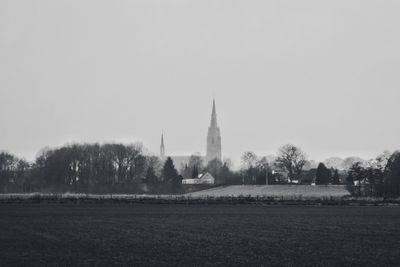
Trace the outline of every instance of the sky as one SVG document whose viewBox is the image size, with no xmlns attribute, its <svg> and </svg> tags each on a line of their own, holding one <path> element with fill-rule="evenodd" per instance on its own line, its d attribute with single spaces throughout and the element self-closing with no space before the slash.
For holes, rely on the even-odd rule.
<svg viewBox="0 0 400 267">
<path fill-rule="evenodd" d="M 364 158 L 372 158 L 384 151 L 400 149 L 400 26 L 400 0 L 354 0 L 275 0 L 221 0 L 194 1 L 190 0 L 121 0 L 117 1 L 91 0 L 72 1 L 50 0 L 1 0 L 0 5 L 0 149 L 32 161 L 42 147 L 55 147 L 74 142 L 142 142 L 151 153 L 158 154 L 161 132 L 165 134 L 166 154 L 180 155 L 198 152 L 205 154 L 207 129 L 210 122 L 212 101 L 215 97 L 222 138 L 222 154 L 238 164 L 243 151 L 253 151 L 260 155 L 275 154 L 282 145 L 290 143 L 300 147 L 310 159 L 321 160 L 330 157 L 360 156 Z"/>
</svg>

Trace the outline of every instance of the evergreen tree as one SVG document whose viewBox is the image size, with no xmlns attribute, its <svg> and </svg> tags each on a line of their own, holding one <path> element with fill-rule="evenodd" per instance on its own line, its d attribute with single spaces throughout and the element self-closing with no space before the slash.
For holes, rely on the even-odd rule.
<svg viewBox="0 0 400 267">
<path fill-rule="evenodd" d="M 178 174 L 177 170 L 176 170 L 172 159 L 170 158 L 172 157 L 168 157 L 166 161 L 162 170 L 162 175 L 164 183 L 165 182 L 170 182 L 178 176 Z"/>
<path fill-rule="evenodd" d="M 164 192 L 173 193 L 179 193 L 181 189 L 181 183 L 183 178 L 180 174 L 179 176 L 177 171 L 175 168 L 173 161 L 169 156 L 166 161 L 162 170 L 162 174 L 163 184 L 164 182 L 163 190 Z"/>
<path fill-rule="evenodd" d="M 347 177 L 346 180 L 347 184 L 350 185 L 354 185 L 354 178 L 352 173 L 350 172 L 349 172 Z"/>
<path fill-rule="evenodd" d="M 179 173 L 183 176 L 184 179 L 187 179 L 192 178 L 192 168 L 189 167 L 188 164 L 184 164 L 186 165 L 182 166 Z"/>
<path fill-rule="evenodd" d="M 193 178 L 197 178 L 199 174 L 198 170 L 196 166 L 193 166 L 192 177 Z"/>
<path fill-rule="evenodd" d="M 388 161 L 386 168 L 385 177 L 385 191 L 386 195 L 391 196 L 399 196 L 400 194 L 400 153 L 399 151 L 394 153 L 393 154 Z"/>
<path fill-rule="evenodd" d="M 332 181 L 332 184 L 338 185 L 340 182 L 338 171 L 339 170 L 335 169 Z"/>
<path fill-rule="evenodd" d="M 331 173 L 329 169 L 322 163 L 319 163 L 316 174 L 316 178 L 315 183 L 318 185 L 327 185 L 331 179 Z"/>
</svg>

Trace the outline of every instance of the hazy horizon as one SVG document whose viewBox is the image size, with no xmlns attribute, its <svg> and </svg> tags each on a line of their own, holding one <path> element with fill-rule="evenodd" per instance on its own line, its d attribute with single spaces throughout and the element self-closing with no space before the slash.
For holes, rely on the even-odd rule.
<svg viewBox="0 0 400 267">
<path fill-rule="evenodd" d="M 259 155 L 276 154 L 278 148 L 288 143 L 298 146 L 312 159 L 319 161 L 332 157 L 358 156 L 367 159 L 375 157 L 385 150 L 393 151 L 400 148 L 399 100 L 400 94 L 400 2 L 396 1 L 237 1 L 86 1 L 0 1 L 0 149 L 32 160 L 41 148 L 58 146 L 73 142 L 141 142 L 151 152 L 158 155 L 162 131 L 165 138 L 166 154 L 176 155 L 205 154 L 207 129 L 209 125 L 213 98 L 215 97 L 219 126 L 221 130 L 223 157 L 230 157 L 238 166 L 242 152 L 253 151 Z"/>
</svg>

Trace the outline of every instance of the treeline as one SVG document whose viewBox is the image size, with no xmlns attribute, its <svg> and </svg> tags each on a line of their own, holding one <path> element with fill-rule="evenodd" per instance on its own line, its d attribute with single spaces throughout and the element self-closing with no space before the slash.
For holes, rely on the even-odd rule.
<svg viewBox="0 0 400 267">
<path fill-rule="evenodd" d="M 214 177 L 216 185 L 223 185 L 244 184 L 248 185 L 267 184 L 315 184 L 319 185 L 338 184 L 346 185 L 353 194 L 359 196 L 369 195 L 378 196 L 400 196 L 400 152 L 385 153 L 370 161 L 355 161 L 348 170 L 340 170 L 326 167 L 324 163 L 316 164 L 308 160 L 305 154 L 300 148 L 289 144 L 281 147 L 276 156 L 260 157 L 252 152 L 245 152 L 241 158 L 241 169 L 233 171 L 231 160 L 227 159 L 221 161 L 216 159 L 207 163 L 203 162 L 203 158 L 198 155 L 192 155 L 185 166 L 175 166 L 171 158 L 161 161 L 159 157 L 147 155 L 141 144 L 126 145 L 122 144 L 75 144 L 53 149 L 42 150 L 33 162 L 28 162 L 5 152 L 0 153 L 0 192 L 72 192 L 95 193 L 176 193 L 184 192 L 181 181 L 186 178 L 196 178 L 201 174 L 208 172 Z"/>
<path fill-rule="evenodd" d="M 156 176 L 156 170 L 161 171 L 161 163 L 158 157 L 148 156 L 143 153 L 143 147 L 139 144 L 130 145 L 116 144 L 74 144 L 55 149 L 49 149 L 42 151 L 33 163 L 29 163 L 10 154 L 4 152 L 0 154 L 0 192 L 33 192 L 37 191 L 52 192 L 81 192 L 90 193 L 123 192 L 130 193 L 147 191 L 146 186 L 146 177 L 153 169 Z"/>
<path fill-rule="evenodd" d="M 360 195 L 391 196 L 389 197 L 400 196 L 400 152 L 396 151 L 388 158 L 381 161 L 378 156 L 376 163 L 374 164 L 370 164 L 366 166 L 359 163 L 355 163 L 348 172 L 347 182 L 350 184 L 356 184 L 351 189 L 354 195 Z"/>
<path fill-rule="evenodd" d="M 299 148 L 293 145 L 288 144 L 280 148 L 276 156 L 269 160 L 265 157 L 258 157 L 252 152 L 245 152 L 242 157 L 242 166 L 240 172 L 243 184 L 305 184 L 328 185 L 346 185 L 351 193 L 356 196 L 364 196 L 395 197 L 400 196 L 400 152 L 397 151 L 391 154 L 386 151 L 375 158 L 367 161 L 363 160 L 354 160 L 348 169 L 344 170 L 340 170 L 333 168 L 328 168 L 323 162 L 314 167 L 313 162 L 308 160 L 304 152 Z"/>
<path fill-rule="evenodd" d="M 360 196 L 396 197 L 400 195 L 400 152 L 397 151 L 392 154 L 383 154 L 372 160 L 355 162 L 346 172 L 346 176 L 341 180 L 338 173 L 338 170 L 328 169 L 323 163 L 319 163 L 316 173 L 315 183 L 320 185 L 333 184 L 338 184 L 342 183 L 347 185 L 349 190 L 354 196 Z"/>
</svg>

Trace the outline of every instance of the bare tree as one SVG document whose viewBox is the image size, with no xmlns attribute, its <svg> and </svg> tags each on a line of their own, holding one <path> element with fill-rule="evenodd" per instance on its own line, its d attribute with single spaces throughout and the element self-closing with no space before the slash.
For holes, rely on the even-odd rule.
<svg viewBox="0 0 400 267">
<path fill-rule="evenodd" d="M 248 151 L 243 154 L 241 158 L 242 166 L 242 168 L 247 177 L 247 179 L 250 179 L 251 183 L 254 184 L 256 179 L 256 166 L 258 158 L 256 154 L 252 152 Z"/>
<path fill-rule="evenodd" d="M 254 184 L 265 184 L 266 182 L 267 174 L 270 170 L 268 161 L 266 157 L 258 157 L 255 153 L 251 152 L 245 152 L 242 156 L 242 171 L 243 177 L 247 179 L 249 183 Z"/>
<path fill-rule="evenodd" d="M 300 176 L 304 166 L 307 162 L 306 156 L 301 149 L 291 144 L 287 144 L 282 147 L 278 150 L 278 156 L 276 160 L 277 165 L 282 168 L 286 170 L 288 173 L 289 182 L 292 182 L 293 179 L 301 177 Z"/>
<path fill-rule="evenodd" d="M 242 164 L 244 168 L 249 169 L 255 167 L 255 166 L 257 162 L 257 156 L 254 152 L 249 151 L 247 152 L 246 152 L 242 155 L 241 160 Z"/>
</svg>

